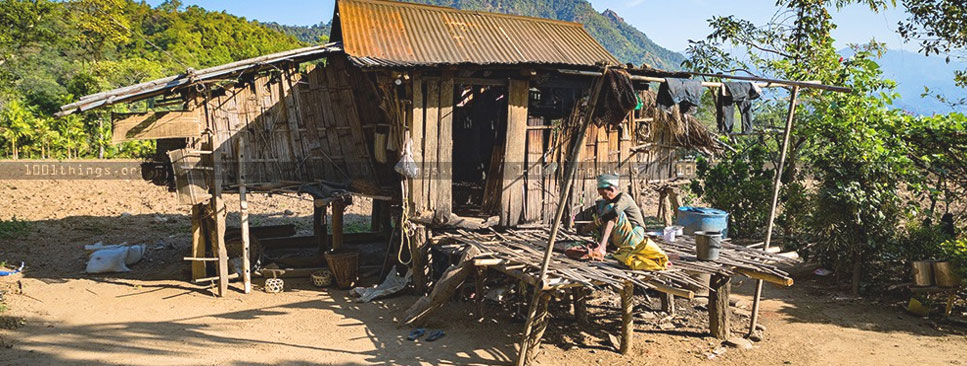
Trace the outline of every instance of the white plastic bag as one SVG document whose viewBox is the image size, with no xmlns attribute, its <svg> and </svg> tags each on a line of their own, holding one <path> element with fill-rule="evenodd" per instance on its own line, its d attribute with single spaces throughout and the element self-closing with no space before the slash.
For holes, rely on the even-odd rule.
<svg viewBox="0 0 967 366">
<path fill-rule="evenodd" d="M 124 247 L 118 248 L 102 249 L 92 253 L 86 269 L 87 274 L 88 273 L 130 272 L 130 270 L 125 263 L 127 255 L 128 249 Z"/>
<path fill-rule="evenodd" d="M 404 144 L 403 155 L 395 166 L 393 170 L 406 177 L 411 178 L 415 178 L 419 176 L 420 172 L 419 168 L 413 158 L 411 148 L 412 142 L 408 137 Z"/>
<path fill-rule="evenodd" d="M 102 249 L 95 250 L 91 255 L 85 271 L 88 273 L 130 272 L 130 270 L 127 266 L 132 265 L 138 262 L 143 258 L 145 251 L 145 244 L 130 246 L 118 245 L 106 246 Z"/>
</svg>

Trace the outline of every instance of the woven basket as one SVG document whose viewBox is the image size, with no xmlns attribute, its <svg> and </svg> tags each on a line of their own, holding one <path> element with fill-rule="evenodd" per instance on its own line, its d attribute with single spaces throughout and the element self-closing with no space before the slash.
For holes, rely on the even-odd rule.
<svg viewBox="0 0 967 366">
<path fill-rule="evenodd" d="M 359 253 L 356 251 L 340 251 L 338 252 L 326 252 L 325 258 L 332 273 L 335 279 L 337 287 L 341 289 L 349 289 L 354 285 L 358 277 L 358 263 Z"/>
<path fill-rule="evenodd" d="M 284 280 L 280 278 L 270 278 L 266 279 L 264 288 L 265 292 L 270 293 L 280 293 L 284 291 Z"/>
<path fill-rule="evenodd" d="M 312 273 L 310 277 L 313 285 L 321 288 L 331 286 L 333 281 L 333 276 L 331 271 L 327 269 L 322 269 L 322 270 Z"/>
</svg>

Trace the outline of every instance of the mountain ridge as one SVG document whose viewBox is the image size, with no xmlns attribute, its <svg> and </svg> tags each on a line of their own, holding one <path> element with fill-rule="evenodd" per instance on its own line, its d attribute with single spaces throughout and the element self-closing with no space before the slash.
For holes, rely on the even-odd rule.
<svg viewBox="0 0 967 366">
<path fill-rule="evenodd" d="M 569 21 L 582 24 L 589 34 L 599 42 L 621 62 L 637 65 L 646 64 L 653 67 L 671 70 L 678 70 L 684 58 L 681 54 L 665 48 L 655 43 L 646 35 L 626 22 L 615 11 L 608 9 L 599 13 L 585 0 L 539 0 L 535 1 L 515 0 L 402 0 L 407 2 L 448 7 L 464 10 L 471 10 L 493 12 Z M 262 23 L 268 27 L 287 33 L 306 43 L 318 43 L 320 32 L 325 31 L 328 36 L 331 22 L 325 24 L 321 23 L 309 27 L 301 26 L 290 26 L 273 23 Z"/>
</svg>

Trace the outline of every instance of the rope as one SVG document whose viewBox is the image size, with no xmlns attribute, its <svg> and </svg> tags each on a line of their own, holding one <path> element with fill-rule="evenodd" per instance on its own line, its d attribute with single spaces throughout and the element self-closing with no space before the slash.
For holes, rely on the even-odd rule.
<svg viewBox="0 0 967 366">
<path fill-rule="evenodd" d="M 408 247 L 410 237 L 414 231 L 409 220 L 408 212 L 409 210 L 408 205 L 406 183 L 405 185 L 405 178 L 400 181 L 401 184 L 402 210 L 400 222 L 401 238 L 401 243 L 398 250 L 397 257 L 398 262 L 408 267 L 412 262 L 412 254 L 409 259 L 410 260 L 404 262 L 402 258 L 403 250 L 404 247 Z"/>
</svg>

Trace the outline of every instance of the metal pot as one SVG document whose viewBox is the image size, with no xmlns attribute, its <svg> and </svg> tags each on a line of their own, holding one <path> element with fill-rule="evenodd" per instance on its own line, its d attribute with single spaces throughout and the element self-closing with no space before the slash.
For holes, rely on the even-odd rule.
<svg viewBox="0 0 967 366">
<path fill-rule="evenodd" d="M 932 261 L 916 261 L 912 262 L 912 266 L 914 281 L 915 286 L 925 287 L 933 285 L 933 276 L 932 267 L 933 269 Z"/>
<path fill-rule="evenodd" d="M 708 260 L 713 261 L 718 259 L 720 250 L 722 246 L 722 233 L 713 231 L 700 231 L 695 232 L 696 254 L 697 258 L 701 260 Z"/>
</svg>

